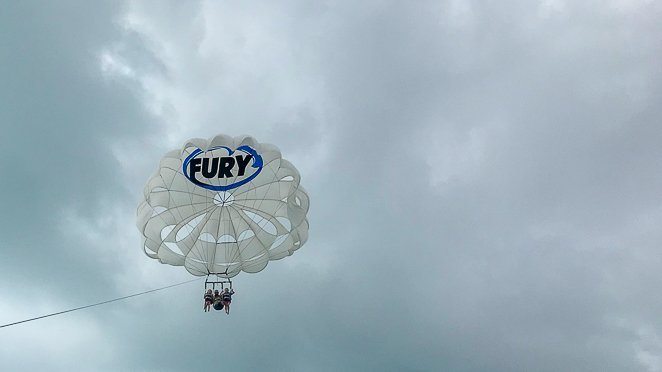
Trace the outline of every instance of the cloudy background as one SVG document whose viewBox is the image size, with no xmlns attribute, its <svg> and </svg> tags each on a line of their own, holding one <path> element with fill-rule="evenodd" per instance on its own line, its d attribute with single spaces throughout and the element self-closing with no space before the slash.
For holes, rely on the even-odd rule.
<svg viewBox="0 0 662 372">
<path fill-rule="evenodd" d="M 231 316 L 201 312 L 201 283 L 193 283 L 125 301 L 0 329 L 0 370 L 196 370 L 225 368 L 240 370 L 662 371 L 662 228 L 662 3 L 642 0 L 566 1 L 369 1 L 320 2 L 292 1 L 129 2 L 4 2 L 0 8 L 0 314 L 2 324 L 189 280 L 184 269 L 159 264 L 143 255 L 134 215 L 145 183 L 164 152 L 182 145 L 188 138 L 248 134 L 276 145 L 299 169 L 311 199 L 309 242 L 293 256 L 272 264 L 258 275 L 240 274 L 235 281 L 237 292 Z"/>
</svg>

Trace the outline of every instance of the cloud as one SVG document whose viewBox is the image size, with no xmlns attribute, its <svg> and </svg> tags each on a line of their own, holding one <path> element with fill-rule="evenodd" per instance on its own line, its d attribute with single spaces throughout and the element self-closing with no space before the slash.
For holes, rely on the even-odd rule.
<svg viewBox="0 0 662 372">
<path fill-rule="evenodd" d="M 18 53 L 9 60 L 13 79 L 1 90 L 0 117 L 4 138 L 2 169 L 15 169 L 15 177 L 0 185 L 4 203 L 14 214 L 3 214 L 2 241 L 7 258 L 1 267 L 11 281 L 22 281 L 28 261 L 60 296 L 82 301 L 106 287 L 119 294 L 186 278 L 183 272 L 142 257 L 133 221 L 141 189 L 163 154 L 192 137 L 249 133 L 262 142 L 275 143 L 298 168 L 311 198 L 309 243 L 291 257 L 269 266 L 262 274 L 237 276 L 237 299 L 230 317 L 204 313 L 196 284 L 88 315 L 112 347 L 113 362 L 100 361 L 89 368 L 187 370 L 206 365 L 210 357 L 220 358 L 228 368 L 291 370 L 615 370 L 659 369 L 660 302 L 650 295 L 659 287 L 660 204 L 660 92 L 658 3 L 649 2 L 503 2 L 497 3 L 422 2 L 415 4 L 379 1 L 336 3 L 291 1 L 283 3 L 129 3 L 123 8 L 81 10 L 74 23 L 62 21 L 76 6 L 48 13 L 34 30 L 18 22 L 1 22 L 13 32 L 2 34 Z M 23 221 L 47 230 L 43 235 L 33 234 Z M 95 278 L 94 284 L 77 287 L 82 278 Z M 80 340 L 98 340 L 84 333 L 73 335 Z M 68 355 L 53 365 L 66 369 Z M 42 167 L 11 167 L 19 161 Z M 86 29 L 80 44 L 69 41 Z M 38 187 L 40 179 L 49 179 L 49 188 Z M 73 342 L 80 353 L 89 350 Z"/>
</svg>

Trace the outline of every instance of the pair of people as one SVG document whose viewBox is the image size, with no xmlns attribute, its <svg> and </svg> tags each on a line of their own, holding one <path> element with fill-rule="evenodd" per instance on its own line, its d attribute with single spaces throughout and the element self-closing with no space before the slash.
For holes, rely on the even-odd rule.
<svg viewBox="0 0 662 372">
<path fill-rule="evenodd" d="M 234 290 L 230 290 L 229 288 L 225 288 L 223 292 L 218 293 L 220 292 L 216 289 L 213 294 L 211 289 L 207 290 L 204 296 L 205 303 L 203 308 L 205 312 L 210 311 L 211 304 L 213 303 L 215 309 L 218 310 L 225 308 L 225 312 L 229 315 L 229 309 L 232 299 L 232 295 L 235 293 Z"/>
</svg>

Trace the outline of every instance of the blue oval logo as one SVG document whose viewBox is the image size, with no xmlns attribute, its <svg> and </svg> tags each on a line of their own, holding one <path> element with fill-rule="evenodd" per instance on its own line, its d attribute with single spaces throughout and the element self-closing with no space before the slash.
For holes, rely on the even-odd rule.
<svg viewBox="0 0 662 372">
<path fill-rule="evenodd" d="M 255 178 L 262 170 L 263 164 L 262 158 L 255 149 L 247 145 L 243 145 L 234 150 L 224 146 L 215 147 L 204 151 L 198 148 L 191 153 L 185 160 L 182 165 L 182 170 L 187 179 L 198 186 L 215 191 L 225 191 L 236 188 L 249 182 Z"/>
</svg>

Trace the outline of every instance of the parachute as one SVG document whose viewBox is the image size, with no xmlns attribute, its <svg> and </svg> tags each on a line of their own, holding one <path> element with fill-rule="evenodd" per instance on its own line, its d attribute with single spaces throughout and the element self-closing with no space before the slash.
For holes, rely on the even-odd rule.
<svg viewBox="0 0 662 372">
<path fill-rule="evenodd" d="M 137 226 L 142 235 L 143 249 L 146 255 L 165 264 L 183 267 L 193 275 L 202 276 L 213 274 L 225 278 L 231 278 L 241 272 L 256 273 L 264 269 L 269 262 L 289 256 L 307 241 L 309 224 L 306 217 L 309 207 L 309 197 L 300 183 L 300 176 L 296 168 L 281 156 L 280 151 L 274 145 L 258 142 L 250 136 L 233 137 L 218 135 L 210 139 L 191 139 L 181 149 L 168 152 L 161 160 L 157 171 L 149 180 L 144 190 L 144 197 L 137 209 Z"/>
</svg>

